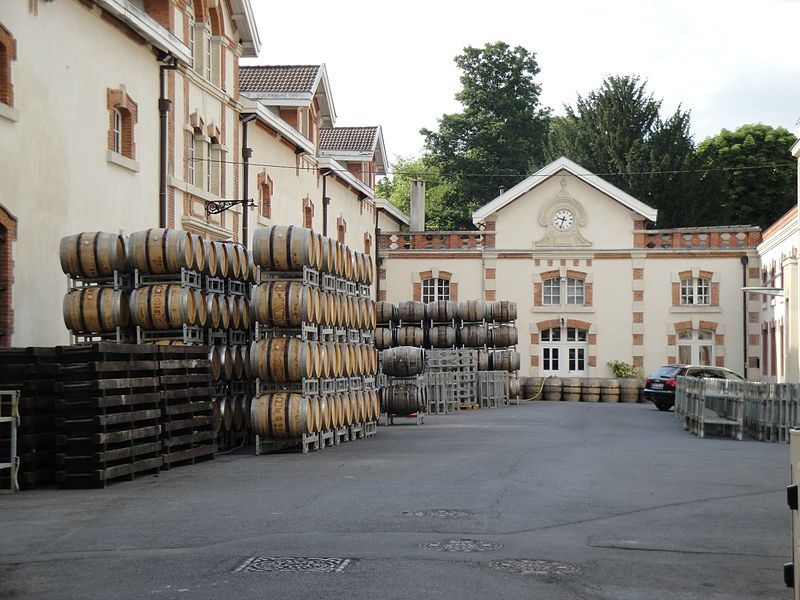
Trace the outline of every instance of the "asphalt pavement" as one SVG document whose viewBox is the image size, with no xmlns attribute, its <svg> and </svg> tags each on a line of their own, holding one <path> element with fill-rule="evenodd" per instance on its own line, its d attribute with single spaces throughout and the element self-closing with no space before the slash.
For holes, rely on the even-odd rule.
<svg viewBox="0 0 800 600">
<path fill-rule="evenodd" d="M 782 580 L 782 563 L 791 560 L 790 516 L 784 491 L 789 473 L 789 445 L 715 438 L 699 439 L 684 431 L 673 415 L 642 405 L 537 402 L 511 407 L 426 417 L 426 424 L 379 427 L 377 436 L 313 453 L 258 456 L 246 449 L 210 461 L 98 490 L 66 491 L 55 489 L 0 496 L 0 598 L 74 599 L 325 599 L 506 598 L 641 600 L 790 599 Z"/>
</svg>

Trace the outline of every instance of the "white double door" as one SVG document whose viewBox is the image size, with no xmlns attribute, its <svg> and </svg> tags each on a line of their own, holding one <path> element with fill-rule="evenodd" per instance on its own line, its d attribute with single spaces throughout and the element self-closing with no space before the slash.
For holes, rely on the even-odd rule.
<svg viewBox="0 0 800 600">
<path fill-rule="evenodd" d="M 581 329 L 562 327 L 542 331 L 540 335 L 540 374 L 562 377 L 583 377 L 588 375 L 588 368 L 587 359 L 588 351 L 587 332 Z"/>
</svg>

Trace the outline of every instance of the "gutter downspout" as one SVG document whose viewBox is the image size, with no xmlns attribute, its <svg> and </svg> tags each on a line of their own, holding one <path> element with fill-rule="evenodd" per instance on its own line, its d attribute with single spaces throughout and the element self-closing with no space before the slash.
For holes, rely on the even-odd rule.
<svg viewBox="0 0 800 600">
<path fill-rule="evenodd" d="M 245 248 L 248 248 L 249 238 L 249 162 L 252 155 L 252 149 L 248 147 L 248 123 L 256 118 L 256 113 L 243 113 L 239 115 L 242 126 L 242 149 L 243 169 L 242 204 L 242 243 Z"/>
<path fill-rule="evenodd" d="M 742 323 L 743 331 L 743 375 L 747 380 L 748 376 L 748 366 L 747 362 L 748 354 L 748 347 L 749 341 L 747 327 L 747 310 L 748 292 L 743 291 Z M 747 273 L 749 258 L 745 255 L 740 257 L 742 268 L 742 287 L 747 287 Z"/>
<path fill-rule="evenodd" d="M 374 278 L 376 290 L 375 300 L 378 301 L 380 293 L 380 281 L 378 276 L 379 268 L 378 258 L 379 250 L 379 237 L 381 231 L 379 227 L 379 214 L 383 209 L 375 205 L 375 245 L 374 243 L 375 252 L 374 268 L 375 268 Z"/>
<path fill-rule="evenodd" d="M 178 69 L 178 60 L 170 54 L 165 52 L 159 52 L 158 59 L 161 64 L 159 69 L 160 85 L 160 95 L 158 101 L 158 105 L 160 116 L 160 151 L 159 182 L 159 228 L 167 228 L 167 188 L 168 150 L 168 114 L 171 109 L 171 102 L 166 96 L 166 71 Z"/>
<path fill-rule="evenodd" d="M 322 188 L 323 229 L 322 235 L 327 237 L 327 224 L 328 206 L 330 202 L 330 198 L 327 195 L 327 177 L 332 173 L 332 169 L 328 168 L 324 168 L 319 170 L 323 177 Z"/>
</svg>

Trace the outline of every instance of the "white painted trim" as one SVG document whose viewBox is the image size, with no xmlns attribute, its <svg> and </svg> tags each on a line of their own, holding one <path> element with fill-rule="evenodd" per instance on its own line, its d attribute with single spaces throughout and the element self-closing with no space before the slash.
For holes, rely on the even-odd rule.
<svg viewBox="0 0 800 600">
<path fill-rule="evenodd" d="M 406 225 L 410 225 L 410 217 L 407 215 L 400 209 L 388 200 L 383 198 L 376 198 L 375 203 L 376 209 L 380 209 L 399 222 Z"/>
<path fill-rule="evenodd" d="M 107 12 L 125 23 L 141 35 L 146 40 L 157 48 L 169 52 L 179 60 L 188 66 L 192 65 L 192 58 L 188 47 L 178 38 L 145 12 L 128 0 L 93 0 L 96 4 L 106 10 Z"/>
<path fill-rule="evenodd" d="M 333 175 L 337 177 L 344 182 L 352 186 L 364 194 L 370 199 L 374 198 L 374 191 L 367 185 L 351 173 L 342 165 L 336 161 L 328 157 L 319 156 L 319 168 L 329 168 L 333 170 Z"/>
<path fill-rule="evenodd" d="M 20 122 L 21 114 L 19 110 L 15 108 L 4 103 L 0 102 L 0 117 L 7 119 L 13 122 Z"/>
<path fill-rule="evenodd" d="M 264 107 L 263 103 L 243 94 L 241 98 L 242 109 L 241 113 L 255 113 L 258 119 L 276 131 L 296 145 L 306 151 L 307 154 L 313 157 L 316 150 L 314 144 L 285 121 Z"/>
<path fill-rule="evenodd" d="M 226 229 L 205 221 L 193 215 L 183 215 L 181 218 L 181 223 L 184 229 L 198 231 L 207 232 L 214 236 L 219 240 L 227 240 L 232 239 L 232 232 Z"/>
<path fill-rule="evenodd" d="M 544 167 L 523 181 L 499 196 L 473 213 L 473 223 L 477 224 L 482 223 L 490 216 L 503 208 L 522 195 L 535 188 L 561 170 L 565 170 L 586 183 L 604 193 L 625 206 L 649 220 L 655 222 L 657 218 L 657 210 L 645 204 L 621 190 L 615 186 L 590 172 L 576 163 L 562 156 Z"/>
<path fill-rule="evenodd" d="M 107 162 L 115 164 L 134 172 L 140 172 L 140 163 L 137 161 L 113 151 L 109 150 L 107 152 Z"/>
<path fill-rule="evenodd" d="M 252 57 L 257 57 L 261 47 L 261 42 L 250 0 L 231 0 L 232 12 L 231 17 L 236 24 L 243 51 L 243 56 Z"/>
</svg>

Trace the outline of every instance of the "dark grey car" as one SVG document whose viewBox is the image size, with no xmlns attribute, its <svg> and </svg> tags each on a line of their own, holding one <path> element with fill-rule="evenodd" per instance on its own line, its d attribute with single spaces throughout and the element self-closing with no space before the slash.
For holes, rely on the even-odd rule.
<svg viewBox="0 0 800 600">
<path fill-rule="evenodd" d="M 727 379 L 743 381 L 744 378 L 724 367 L 720 367 L 697 365 L 666 365 L 661 367 L 647 378 L 643 392 L 644 398 L 653 402 L 659 410 L 667 411 L 674 406 L 677 381 L 679 376 Z"/>
</svg>

